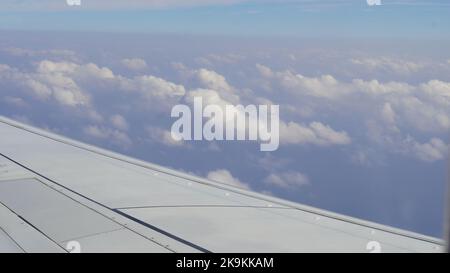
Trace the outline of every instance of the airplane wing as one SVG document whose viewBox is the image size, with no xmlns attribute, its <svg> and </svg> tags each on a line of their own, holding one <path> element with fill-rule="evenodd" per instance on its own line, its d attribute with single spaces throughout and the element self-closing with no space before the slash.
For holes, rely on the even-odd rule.
<svg viewBox="0 0 450 273">
<path fill-rule="evenodd" d="M 438 239 L 349 217 L 211 181 L 145 162 L 78 142 L 4 118 L 0 116 L 0 252 L 246 252 L 438 252 L 444 250 L 444 242 Z"/>
</svg>

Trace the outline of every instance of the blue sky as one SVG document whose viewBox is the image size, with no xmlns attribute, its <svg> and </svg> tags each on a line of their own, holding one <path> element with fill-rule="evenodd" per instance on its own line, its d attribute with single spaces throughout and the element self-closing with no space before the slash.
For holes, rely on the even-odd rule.
<svg viewBox="0 0 450 273">
<path fill-rule="evenodd" d="M 105 1 L 95 8 L 90 8 L 89 1 L 83 1 L 81 7 L 67 7 L 63 6 L 59 9 L 45 9 L 45 2 L 55 2 L 64 4 L 64 0 L 47 1 L 42 1 L 41 7 L 18 10 L 1 8 L 0 28 L 5 29 L 38 30 L 55 30 L 145 32 L 223 35 L 256 36 L 345 37 L 397 37 L 441 39 L 448 39 L 450 19 L 448 15 L 449 2 L 443 1 L 384 1 L 382 6 L 368 6 L 365 0 L 341 1 L 246 1 L 236 4 L 198 5 L 178 7 L 177 5 L 159 8 L 143 4 L 136 9 L 124 9 L 125 5 L 114 8 Z"/>
<path fill-rule="evenodd" d="M 150 0 L 116 1 L 84 0 L 81 7 L 67 7 L 63 1 L 5 0 L 0 5 L 0 114 L 77 139 L 155 163 L 288 199 L 341 213 L 435 236 L 441 236 L 450 122 L 450 16 L 447 1 L 384 1 L 382 6 L 368 6 L 365 1 L 211 1 L 207 0 L 171 1 Z M 258 142 L 175 142 L 168 135 L 172 122 L 170 110 L 174 104 L 187 103 L 195 94 L 207 98 L 214 95 L 226 101 L 230 96 L 242 104 L 280 104 L 281 144 L 279 150 L 269 153 L 260 152 Z"/>
</svg>

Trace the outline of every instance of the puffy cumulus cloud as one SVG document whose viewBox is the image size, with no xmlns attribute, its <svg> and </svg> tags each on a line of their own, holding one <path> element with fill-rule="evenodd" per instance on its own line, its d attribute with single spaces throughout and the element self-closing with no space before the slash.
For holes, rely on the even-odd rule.
<svg viewBox="0 0 450 273">
<path fill-rule="evenodd" d="M 110 69 L 106 67 L 100 67 L 93 63 L 82 64 L 82 65 L 71 62 L 56 62 L 45 60 L 39 63 L 37 68 L 37 72 L 41 74 L 55 74 L 68 76 L 78 80 L 83 79 L 114 79 L 115 77 L 114 73 Z"/>
<path fill-rule="evenodd" d="M 185 100 L 188 104 L 193 105 L 196 98 L 201 98 L 203 106 L 212 105 L 218 106 L 222 111 L 225 124 L 225 128 L 234 124 L 235 131 L 236 135 L 246 135 L 247 129 L 253 126 L 258 127 L 262 130 L 267 131 L 267 125 L 262 122 L 262 120 L 259 120 L 257 116 L 251 115 L 248 114 L 246 107 L 242 105 L 238 105 L 223 98 L 220 93 L 214 90 L 206 89 L 196 89 L 188 92 L 185 98 Z M 216 117 L 211 117 L 212 120 Z"/>
<path fill-rule="evenodd" d="M 45 60 L 38 63 L 35 71 L 29 72 L 23 72 L 6 65 L 0 65 L 0 79 L 3 83 L 7 81 L 17 86 L 21 86 L 23 90 L 30 92 L 37 98 L 45 101 L 51 99 L 65 106 L 76 106 L 93 107 L 92 100 L 106 89 L 112 94 L 113 92 L 120 97 L 120 94 L 129 96 L 128 92 L 132 92 L 139 96 L 130 96 L 130 102 L 141 103 L 143 98 L 146 104 L 153 103 L 152 109 L 169 105 L 172 105 L 185 95 L 185 87 L 151 75 L 145 75 L 129 78 L 114 74 L 111 69 L 104 67 L 100 67 L 94 63 L 80 64 L 69 62 L 56 62 Z"/>
<path fill-rule="evenodd" d="M 419 159 L 424 161 L 433 162 L 439 160 L 445 159 L 447 157 L 449 150 L 449 146 L 445 142 L 438 138 L 431 138 L 428 142 L 424 143 L 420 143 L 416 141 L 409 136 L 405 141 L 408 149 Z"/>
<path fill-rule="evenodd" d="M 432 103 L 426 98 L 420 98 L 420 95 L 410 95 L 412 96 L 396 97 L 387 99 L 396 110 L 398 118 L 396 123 L 401 123 L 407 127 L 427 133 L 433 133 L 444 132 L 450 129 L 450 108 L 441 106 L 440 104 Z"/>
<path fill-rule="evenodd" d="M 124 131 L 127 131 L 129 127 L 128 123 L 125 118 L 121 115 L 116 114 L 112 116 L 111 115 L 110 120 L 111 124 L 117 129 Z"/>
<path fill-rule="evenodd" d="M 186 102 L 193 104 L 195 98 L 202 98 L 203 103 L 204 107 L 206 105 L 217 105 L 223 108 L 224 110 L 226 105 L 233 105 L 232 102 L 228 101 L 222 97 L 220 93 L 214 90 L 208 89 L 195 89 L 188 92 L 185 98 Z"/>
<path fill-rule="evenodd" d="M 389 126 L 385 127 L 381 124 L 373 120 L 369 120 L 366 125 L 368 139 L 383 149 L 383 153 L 401 154 L 410 157 L 423 161 L 432 162 L 446 159 L 448 152 L 448 145 L 444 141 L 437 137 L 431 137 L 428 142 L 423 143 L 417 140 L 409 134 L 405 135 L 396 127 Z M 371 152 L 373 156 L 375 146 L 372 145 Z"/>
<path fill-rule="evenodd" d="M 78 77 L 92 78 L 97 79 L 114 79 L 115 77 L 114 73 L 108 68 L 104 67 L 101 68 L 97 66 L 98 65 L 91 63 L 87 63 L 89 64 L 79 66 L 76 71 L 75 71 Z"/>
<path fill-rule="evenodd" d="M 122 77 L 119 78 L 120 87 L 128 91 L 137 91 L 145 98 L 151 101 L 157 99 L 161 102 L 174 98 L 180 98 L 184 96 L 186 92 L 184 86 L 173 83 L 160 78 L 149 75 L 140 76 L 130 79 Z"/>
<path fill-rule="evenodd" d="M 287 71 L 282 73 L 277 73 L 282 86 L 299 95 L 305 95 L 322 98 L 335 99 L 343 98 L 360 93 L 377 96 L 385 94 L 396 93 L 404 94 L 409 92 L 413 88 L 409 84 L 396 82 L 381 83 L 377 80 L 373 80 L 367 81 L 359 79 L 355 79 L 350 82 L 341 82 L 332 76 L 330 75 L 323 75 L 319 77 L 308 77 L 298 74 L 294 74 L 291 72 Z"/>
<path fill-rule="evenodd" d="M 240 188 L 245 189 L 250 189 L 249 185 L 240 181 L 238 178 L 233 177 L 233 175 L 228 170 L 224 169 L 220 169 L 209 172 L 206 177 L 210 180 L 223 183 L 229 185 Z"/>
<path fill-rule="evenodd" d="M 343 145 L 351 144 L 351 139 L 345 131 L 336 131 L 329 126 L 318 122 L 313 122 L 306 126 L 293 122 L 286 123 L 282 121 L 280 123 L 280 140 L 281 144 L 315 145 L 320 146 Z M 226 106 L 239 116 L 238 121 L 243 122 L 237 124 L 236 129 L 243 134 L 250 124 L 258 124 L 258 126 L 266 126 L 258 120 L 249 119 L 247 123 L 245 118 L 246 114 L 239 107 L 221 97 L 220 93 L 214 90 L 206 89 L 197 89 L 191 91 L 186 95 L 185 100 L 192 105 L 195 98 L 202 98 L 203 105 L 216 105 L 222 108 L 222 112 L 226 113 Z M 225 122 L 234 122 L 234 116 L 225 116 Z"/>
<path fill-rule="evenodd" d="M 340 81 L 331 75 L 323 75 L 315 77 L 308 77 L 288 70 L 284 71 L 274 71 L 267 66 L 257 65 L 256 67 L 263 79 L 270 79 L 272 83 L 283 91 L 288 91 L 290 94 L 302 97 L 312 97 L 338 100 L 347 98 L 352 95 L 379 96 L 385 96 L 395 94 L 404 95 L 410 93 L 416 88 L 406 83 L 392 81 L 383 83 L 376 80 L 368 80 L 356 79 L 346 82 Z"/>
<path fill-rule="evenodd" d="M 429 96 L 431 100 L 437 104 L 444 105 L 442 106 L 450 107 L 450 83 L 437 80 L 432 80 L 428 82 L 421 85 L 420 88 Z"/>
<path fill-rule="evenodd" d="M 42 99 L 46 99 L 51 97 L 61 104 L 68 106 L 79 106 L 88 105 L 90 102 L 90 96 L 82 90 L 76 82 L 71 78 L 69 74 L 74 72 L 74 71 L 78 66 L 72 63 L 56 63 L 48 61 L 44 61 L 38 64 L 37 73 L 18 73 L 17 76 L 23 80 L 22 83 L 38 97 Z"/>
<path fill-rule="evenodd" d="M 179 147 L 186 146 L 186 143 L 182 140 L 178 140 L 173 138 L 171 132 L 157 127 L 151 127 L 151 126 L 146 129 L 148 136 L 149 136 L 151 141 L 162 144 L 169 147 Z"/>
<path fill-rule="evenodd" d="M 299 188 L 310 184 L 310 182 L 307 176 L 299 172 L 291 171 L 287 171 L 289 172 L 273 173 L 271 174 L 264 179 L 265 184 L 273 186 L 287 190 L 295 190 Z"/>
<path fill-rule="evenodd" d="M 390 82 L 382 83 L 377 80 L 366 81 L 359 79 L 354 79 L 347 87 L 348 90 L 352 91 L 353 95 L 355 93 L 363 92 L 370 95 L 377 96 L 384 96 L 392 94 L 405 95 L 411 92 L 415 88 L 407 83 L 399 82 Z"/>
<path fill-rule="evenodd" d="M 197 69 L 192 69 L 188 67 L 181 63 L 172 63 L 172 68 L 176 70 L 185 80 L 194 80 L 198 86 L 199 86 L 203 89 L 207 89 L 216 91 L 220 96 L 229 101 L 235 104 L 239 103 L 240 98 L 238 94 L 239 90 L 229 84 L 224 76 L 212 70 L 204 69 L 205 68 Z"/>
<path fill-rule="evenodd" d="M 291 92 L 298 93 L 298 95 L 308 95 L 316 97 L 327 98 L 333 98 L 341 95 L 344 93 L 348 92 L 348 88 L 340 84 L 333 76 L 329 75 L 325 75 L 318 77 L 307 77 L 300 74 L 294 74 L 289 71 L 275 73 L 282 86 Z"/>
<path fill-rule="evenodd" d="M 196 75 L 198 79 L 203 86 L 207 88 L 213 89 L 218 91 L 222 91 L 231 92 L 232 88 L 227 82 L 224 76 L 221 75 L 214 71 L 205 69 L 201 69 L 197 71 Z"/>
<path fill-rule="evenodd" d="M 75 69 L 79 67 L 79 65 L 74 63 L 68 62 L 55 62 L 47 60 L 44 60 L 39 63 L 37 68 L 37 72 L 40 73 L 44 74 L 55 73 L 63 74 L 72 73 L 76 70 Z"/>
<path fill-rule="evenodd" d="M 69 62 L 56 62 L 45 60 L 36 64 L 34 68 L 29 71 L 22 71 L 18 69 L 4 64 L 0 65 L 0 85 L 2 95 L 0 99 L 0 104 L 13 106 L 17 112 L 33 111 L 41 107 L 52 108 L 55 113 L 62 112 L 65 117 L 54 114 L 54 119 L 66 120 L 71 119 L 76 120 L 73 130 L 81 131 L 88 140 L 127 150 L 133 146 L 132 140 L 127 133 L 129 123 L 124 116 L 117 114 L 117 111 L 130 113 L 130 115 L 141 114 L 145 111 L 157 111 L 178 102 L 186 93 L 184 87 L 154 76 L 148 75 L 129 78 L 114 74 L 108 67 L 101 67 L 93 63 L 81 64 Z M 169 132 L 159 132 L 153 133 L 154 139 L 165 145 L 174 146 L 181 146 L 185 143 L 173 140 Z M 28 107 L 20 109 L 18 105 L 26 105 L 20 97 L 26 98 Z"/>
<path fill-rule="evenodd" d="M 24 90 L 29 91 L 38 98 L 42 100 L 46 100 L 53 99 L 60 104 L 66 106 L 85 106 L 89 107 L 91 103 L 91 97 L 88 90 L 84 89 L 79 85 L 86 81 L 90 82 L 99 80 L 112 79 L 115 77 L 111 70 L 107 68 L 101 68 L 92 63 L 81 65 L 71 62 L 55 62 L 47 60 L 43 60 L 37 64 L 35 72 L 24 72 L 3 65 L 1 69 L 9 73 L 2 73 L 0 79 L 7 80 L 16 85 L 22 86 Z"/>
<path fill-rule="evenodd" d="M 272 78 L 274 75 L 274 73 L 271 68 L 268 67 L 260 64 L 256 64 L 256 68 L 259 73 L 265 78 Z"/>
<path fill-rule="evenodd" d="M 386 102 L 383 106 L 381 110 L 381 114 L 382 118 L 387 124 L 395 126 L 396 122 L 396 114 L 392 107 L 390 103 Z"/>
<path fill-rule="evenodd" d="M 306 126 L 293 122 L 286 123 L 282 122 L 280 124 L 280 140 L 282 144 L 295 144 L 308 145 L 308 144 L 321 146 L 342 145 L 347 145 L 351 143 L 351 139 L 345 131 L 336 131 L 329 126 L 323 124 L 319 122 L 313 122 Z"/>
<path fill-rule="evenodd" d="M 123 148 L 127 148 L 131 146 L 132 145 L 132 141 L 128 135 L 124 132 L 119 130 L 113 129 L 107 127 L 94 125 L 90 125 L 83 128 L 83 133 L 87 136 L 95 139 L 102 140 L 107 140 L 114 144 Z"/>
<path fill-rule="evenodd" d="M 308 77 L 288 71 L 274 71 L 267 66 L 257 65 L 256 67 L 262 79 L 268 81 L 278 92 L 281 102 L 285 101 L 284 109 L 303 118 L 307 116 L 311 120 L 317 115 L 324 113 L 335 116 L 335 120 L 348 116 L 344 114 L 352 111 L 356 126 L 368 126 L 368 140 L 372 141 L 393 152 L 397 151 L 394 146 L 401 147 L 407 135 L 424 134 L 431 138 L 438 137 L 450 129 L 450 83 L 439 80 L 431 80 L 427 82 L 415 84 L 398 81 L 383 82 L 376 80 L 353 79 L 345 81 L 341 81 L 330 75 L 325 75 L 314 77 Z M 309 143 L 321 143 L 309 140 L 315 138 L 314 130 L 309 126 L 289 124 L 280 124 L 281 136 L 285 134 L 284 142 Z M 421 159 L 425 157 L 417 157 L 413 149 L 407 149 L 409 155 Z M 274 104 L 280 99 L 274 98 Z M 302 137 L 290 137 L 297 134 Z M 337 139 L 347 139 L 341 134 L 342 138 Z M 283 136 L 280 137 L 283 144 Z M 358 142 L 364 141 L 358 138 Z"/>
<path fill-rule="evenodd" d="M 25 82 L 22 83 L 31 90 L 32 90 L 37 97 L 41 99 L 46 99 L 52 95 L 52 92 L 50 88 L 45 84 L 40 81 L 31 78 L 27 78 Z"/>
<path fill-rule="evenodd" d="M 364 67 L 370 70 L 380 70 L 390 72 L 394 72 L 398 74 L 408 74 L 416 72 L 423 68 L 425 66 L 422 64 L 401 59 L 386 57 L 381 57 L 377 58 L 355 58 L 351 59 L 351 63 L 360 66 Z"/>
<path fill-rule="evenodd" d="M 145 60 L 139 58 L 127 59 L 128 58 L 121 60 L 122 65 L 131 70 L 140 71 L 138 70 L 143 70 L 147 68 L 147 64 Z"/>
</svg>

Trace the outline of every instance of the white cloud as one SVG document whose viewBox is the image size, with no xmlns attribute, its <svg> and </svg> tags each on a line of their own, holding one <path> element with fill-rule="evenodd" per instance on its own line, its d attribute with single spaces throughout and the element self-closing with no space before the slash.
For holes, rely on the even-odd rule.
<svg viewBox="0 0 450 273">
<path fill-rule="evenodd" d="M 411 84 L 406 82 L 396 81 L 383 82 L 376 80 L 353 79 L 346 81 L 341 81 L 330 75 L 325 75 L 314 77 L 308 77 L 288 71 L 275 71 L 265 66 L 257 65 L 261 78 L 269 82 L 278 91 L 277 95 L 287 101 L 289 105 L 284 105 L 284 109 L 301 117 L 305 117 L 304 113 L 307 109 L 308 119 L 313 119 L 315 115 L 336 116 L 337 121 L 351 111 L 355 122 L 355 127 L 359 123 L 361 127 L 368 126 L 368 139 L 377 143 L 382 149 L 386 149 L 393 153 L 399 152 L 399 147 L 403 147 L 403 142 L 407 135 L 413 135 L 418 132 L 425 133 L 429 138 L 438 137 L 450 129 L 450 83 L 439 80 L 433 80 L 420 84 Z M 320 143 L 349 143 L 350 139 L 345 131 L 337 132 L 325 125 L 313 127 L 295 123 L 280 123 L 281 143 L 313 144 L 320 145 Z M 414 149 L 403 149 L 404 154 L 424 160 L 425 156 L 418 156 Z M 329 135 L 330 137 L 318 137 L 320 131 L 323 136 Z M 413 64 L 407 64 L 411 69 L 415 69 Z"/>
<path fill-rule="evenodd" d="M 68 62 L 55 62 L 47 60 L 44 60 L 39 63 L 37 68 L 37 72 L 42 74 L 59 73 L 73 73 L 79 66 L 80 65 L 74 63 Z"/>
<path fill-rule="evenodd" d="M 266 128 L 266 124 L 262 123 L 256 116 L 250 116 L 247 120 L 247 115 L 244 108 L 239 108 L 235 103 L 228 101 L 222 97 L 220 93 L 214 90 L 206 89 L 198 89 L 189 91 L 185 98 L 186 102 L 192 105 L 194 104 L 194 98 L 202 98 L 202 102 L 204 107 L 207 105 L 215 105 L 221 108 L 223 112 L 225 125 L 224 128 L 231 124 L 235 124 L 235 132 L 239 135 L 245 135 L 247 130 L 250 126 L 255 124 L 261 128 Z M 227 110 L 233 114 L 227 116 Z M 236 100 L 240 100 L 238 96 Z M 237 120 L 235 120 L 235 116 L 237 116 Z"/>
<path fill-rule="evenodd" d="M 187 102 L 193 104 L 195 98 L 201 97 L 204 105 L 218 105 L 224 108 L 225 108 L 226 105 L 231 105 L 233 104 L 229 101 L 228 101 L 221 97 L 220 93 L 214 90 L 208 89 L 194 89 L 196 90 L 189 91 L 186 96 L 185 99 Z"/>
<path fill-rule="evenodd" d="M 0 64 L 0 72 L 4 73 L 9 72 L 11 72 L 12 68 L 8 65 L 4 64 Z"/>
<path fill-rule="evenodd" d="M 192 69 L 188 67 L 181 63 L 172 63 L 172 67 L 180 74 L 180 76 L 186 80 L 194 80 L 196 84 L 201 88 L 198 89 L 205 89 L 212 90 L 218 93 L 222 98 L 235 104 L 239 103 L 240 98 L 238 92 L 241 94 L 243 90 L 238 90 L 229 84 L 224 76 L 212 70 L 204 69 Z"/>
<path fill-rule="evenodd" d="M 100 79 L 111 79 L 115 78 L 115 76 L 113 72 L 108 68 L 104 67 L 101 68 L 97 66 L 98 65 L 91 63 L 87 63 L 89 64 L 79 66 L 76 72 L 77 73 L 79 77 L 93 78 Z"/>
<path fill-rule="evenodd" d="M 42 99 L 46 99 L 50 97 L 52 94 L 52 90 L 45 84 L 40 81 L 36 80 L 32 78 L 28 78 L 22 83 L 26 86 L 30 88 L 30 90 L 32 90 L 36 96 Z"/>
<path fill-rule="evenodd" d="M 149 75 L 144 76 L 139 76 L 132 79 L 121 77 L 120 80 L 121 87 L 126 90 L 133 91 L 137 91 L 145 98 L 150 100 L 157 99 L 161 99 L 161 100 L 180 97 L 184 96 L 186 92 L 184 86 L 175 84 L 160 78 Z"/>
<path fill-rule="evenodd" d="M 95 138 L 104 139 L 108 138 L 109 134 L 108 131 L 105 130 L 97 126 L 88 126 L 84 128 L 84 133 L 87 135 Z"/>
<path fill-rule="evenodd" d="M 295 117 L 301 117 L 295 122 L 280 122 L 280 139 L 282 144 L 329 146 L 363 142 L 364 140 L 356 139 L 351 128 L 360 125 L 362 129 L 369 120 L 375 124 L 369 129 L 367 140 L 375 142 L 379 147 L 394 153 L 403 152 L 418 159 L 430 161 L 443 159 L 442 145 L 436 140 L 422 143 L 413 139 L 405 144 L 406 136 L 420 131 L 426 139 L 437 139 L 450 129 L 450 83 L 440 80 L 432 80 L 414 85 L 404 82 L 353 79 L 343 81 L 332 75 L 321 75 L 314 77 L 309 77 L 289 71 L 274 71 L 270 67 L 257 64 L 256 68 L 264 81 L 269 82 L 277 92 L 271 93 L 269 99 L 264 99 L 251 91 L 238 89 L 230 85 L 224 76 L 212 70 L 200 69 L 190 69 L 179 63 L 174 65 L 175 69 L 186 72 L 190 83 L 195 83 L 208 89 L 194 89 L 187 92 L 184 86 L 150 75 L 143 75 L 130 78 L 114 74 L 112 70 L 106 67 L 101 67 L 93 63 L 81 64 L 73 62 L 44 60 L 38 63 L 35 70 L 28 72 L 22 71 L 4 64 L 0 64 L 0 82 L 8 88 L 12 82 L 19 87 L 16 91 L 32 93 L 36 99 L 82 110 L 89 118 L 89 122 L 96 124 L 103 122 L 102 113 L 114 130 L 101 127 L 85 129 L 93 136 L 112 135 L 114 131 L 126 131 L 129 123 L 114 116 L 115 112 L 133 109 L 138 103 L 150 108 L 172 106 L 181 101 L 191 102 L 195 96 L 202 96 L 204 104 L 235 105 L 242 101 L 253 103 L 278 104 L 278 99 L 282 97 L 287 104 L 280 103 L 282 112 L 297 115 L 288 119 L 295 121 Z M 104 102 L 108 97 L 115 98 L 127 97 L 126 103 L 114 105 L 115 111 L 107 113 L 103 112 Z M 163 131 L 155 134 L 163 144 L 171 146 L 181 146 L 187 143 L 174 142 L 169 133 Z M 336 127 L 333 121 L 348 117 L 349 111 L 353 115 L 355 123 L 343 130 Z M 11 98 L 19 98 L 22 94 L 6 93 L 9 105 L 14 102 Z M 306 124 L 300 120 L 306 117 L 316 122 Z M 326 117 L 329 124 L 320 123 L 321 117 Z M 31 105 L 31 97 L 26 100 Z M 290 111 L 294 107 L 296 111 Z"/>
<path fill-rule="evenodd" d="M 134 59 L 123 59 L 121 62 L 124 66 L 131 70 L 140 71 L 138 70 L 143 70 L 147 68 L 147 64 L 145 60 L 137 58 L 132 58 Z"/>
<path fill-rule="evenodd" d="M 129 78 L 114 74 L 108 67 L 100 67 L 94 63 L 80 64 L 69 62 L 56 62 L 45 60 L 38 63 L 35 71 L 29 72 L 23 72 L 11 67 L 7 65 L 0 65 L 0 81 L 21 87 L 19 91 L 31 93 L 36 98 L 40 100 L 49 102 L 54 101 L 63 106 L 80 107 L 87 109 L 95 107 L 94 101 L 101 93 L 100 100 L 105 100 L 106 91 L 119 97 L 126 94 L 129 100 L 127 105 L 131 107 L 140 106 L 139 109 L 147 109 L 151 111 L 156 111 L 171 106 L 179 101 L 186 93 L 184 86 L 173 83 L 151 75 L 145 75 Z"/>
<path fill-rule="evenodd" d="M 39 63 L 37 68 L 37 72 L 44 75 L 49 74 L 53 74 L 62 75 L 76 79 L 113 79 L 115 76 L 113 72 L 108 68 L 104 67 L 100 67 L 93 63 L 89 63 L 81 65 L 71 62 L 56 62 L 45 60 Z"/>
<path fill-rule="evenodd" d="M 224 76 L 221 75 L 214 71 L 205 69 L 199 69 L 196 74 L 197 78 L 202 85 L 206 88 L 215 90 L 221 92 L 232 92 L 232 87 L 229 85 Z"/>
<path fill-rule="evenodd" d="M 450 107 L 450 83 L 437 80 L 432 80 L 420 86 L 420 87 L 429 97 L 432 100 L 437 104 L 440 104 L 447 107 Z"/>
<path fill-rule="evenodd" d="M 147 129 L 147 133 L 151 140 L 157 143 L 159 143 L 169 147 L 178 147 L 187 146 L 185 145 L 186 143 L 182 140 L 177 140 L 173 138 L 171 133 L 170 131 L 155 127 L 148 127 Z"/>
<path fill-rule="evenodd" d="M 309 144 L 321 146 L 342 145 L 346 145 L 351 143 L 351 140 L 346 131 L 336 131 L 329 126 L 318 122 L 313 122 L 306 126 L 298 124 L 294 122 L 284 123 L 286 122 L 280 122 L 280 140 L 282 144 L 298 144 L 305 145 Z M 185 98 L 188 103 L 193 104 L 194 98 L 199 97 L 203 98 L 203 104 L 207 105 L 211 104 L 221 106 L 224 110 L 226 105 L 232 105 L 234 104 L 222 98 L 220 93 L 216 91 L 207 89 L 197 89 L 189 92 Z M 245 129 L 246 125 L 240 124 L 237 128 Z M 259 124 L 258 120 L 251 120 L 248 122 L 253 122 Z M 243 115 L 244 114 L 238 111 L 238 113 Z M 243 121 L 246 119 L 238 119 Z"/>
<path fill-rule="evenodd" d="M 285 88 L 291 92 L 297 95 L 307 95 L 322 98 L 332 98 L 340 96 L 348 92 L 348 88 L 339 83 L 333 76 L 329 75 L 323 75 L 319 77 L 307 77 L 300 74 L 294 74 L 288 70 L 284 72 L 277 72 L 276 75 L 277 78 L 280 82 L 281 86 Z"/>
<path fill-rule="evenodd" d="M 268 67 L 260 64 L 256 64 L 256 67 L 259 73 L 265 78 L 272 78 L 274 76 L 274 72 Z"/>
<path fill-rule="evenodd" d="M 70 62 L 55 62 L 47 60 L 43 60 L 37 64 L 35 72 L 24 72 L 5 66 L 0 67 L 5 72 L 0 75 L 0 79 L 7 80 L 18 86 L 22 86 L 24 91 L 29 92 L 39 99 L 44 100 L 52 99 L 64 106 L 76 107 L 81 106 L 89 107 L 91 103 L 91 97 L 88 92 L 80 87 L 80 83 L 84 81 L 95 81 L 109 79 L 114 79 L 114 74 L 107 68 L 101 68 L 94 64 L 90 63 L 83 65 Z"/>
<path fill-rule="evenodd" d="M 49 61 L 43 61 L 38 64 L 37 73 L 24 74 L 20 74 L 24 79 L 24 83 L 39 97 L 44 99 L 50 97 L 54 98 L 58 102 L 63 105 L 70 106 L 81 106 L 90 104 L 90 96 L 84 92 L 74 80 L 71 76 L 79 66 L 75 64 L 63 62 L 57 63 Z"/>
<path fill-rule="evenodd" d="M 392 125 L 394 126 L 396 122 L 396 114 L 392 107 L 390 103 L 386 102 L 381 110 L 381 114 L 383 119 L 387 124 Z"/>
<path fill-rule="evenodd" d="M 125 148 L 126 148 L 133 144 L 129 136 L 125 133 L 121 131 L 105 127 L 93 125 L 90 125 L 83 128 L 83 130 L 84 134 L 90 137 L 97 139 L 104 140 L 108 140 L 112 143 L 118 146 Z"/>
<path fill-rule="evenodd" d="M 219 170 L 212 171 L 207 174 L 207 178 L 211 180 L 223 183 L 244 189 L 250 189 L 249 185 L 240 181 L 240 180 L 234 177 L 233 176 L 228 170 L 222 169 L 217 169 Z"/>
<path fill-rule="evenodd" d="M 357 58 L 351 59 L 351 62 L 356 65 L 362 66 L 367 68 L 370 70 L 378 70 L 390 72 L 394 72 L 400 74 L 408 74 L 413 73 L 418 71 L 424 67 L 424 65 L 415 62 L 398 59 L 387 57 L 380 57 L 376 58 Z"/>
<path fill-rule="evenodd" d="M 18 107 L 25 107 L 29 105 L 25 102 L 25 100 L 19 97 L 15 97 L 7 96 L 3 98 L 3 101 L 10 105 L 12 105 Z"/>
<path fill-rule="evenodd" d="M 348 98 L 351 95 L 363 95 L 371 99 L 382 96 L 386 96 L 394 94 L 405 95 L 414 91 L 414 87 L 407 83 L 391 81 L 389 82 L 381 82 L 377 80 L 368 80 L 356 79 L 346 82 L 339 81 L 334 76 L 325 74 L 315 77 L 308 77 L 300 74 L 296 74 L 290 71 L 273 71 L 268 67 L 257 64 L 257 68 L 264 79 L 271 80 L 273 83 L 278 84 L 282 91 L 286 91 L 295 97 L 313 97 L 321 99 L 332 99 L 336 100 Z"/>
<path fill-rule="evenodd" d="M 104 120 L 103 116 L 94 109 L 88 109 L 86 112 L 86 114 L 89 120 L 96 123 L 102 123 Z"/>
<path fill-rule="evenodd" d="M 294 190 L 304 186 L 310 184 L 309 180 L 307 176 L 299 172 L 289 171 L 290 172 L 274 173 L 270 174 L 269 176 L 265 178 L 264 182 L 268 185 L 270 185 L 278 187 L 287 190 Z"/>
<path fill-rule="evenodd" d="M 433 138 L 428 141 L 430 142 L 423 143 L 419 143 L 409 137 L 405 142 L 409 145 L 409 149 L 415 154 L 418 159 L 425 161 L 432 162 L 445 159 L 447 157 L 449 150 L 449 146 L 445 142 L 438 138 Z"/>
<path fill-rule="evenodd" d="M 129 127 L 129 126 L 125 118 L 121 115 L 116 114 L 116 115 L 111 116 L 110 120 L 112 124 L 115 128 L 123 131 L 127 131 Z"/>
<path fill-rule="evenodd" d="M 444 141 L 437 137 L 431 137 L 429 141 L 424 143 L 418 141 L 409 134 L 404 137 L 398 128 L 389 126 L 385 129 L 383 125 L 378 123 L 373 120 L 367 121 L 367 132 L 368 138 L 378 145 L 383 149 L 383 153 L 401 154 L 410 157 L 423 161 L 432 162 L 445 159 L 448 154 L 448 146 Z M 353 159 L 363 159 L 361 154 L 355 155 Z M 371 153 L 373 154 L 373 149 Z"/>
<path fill-rule="evenodd" d="M 430 102 L 430 100 L 425 98 L 419 98 L 420 94 L 416 96 L 408 96 L 392 98 L 390 100 L 391 105 L 395 106 L 400 120 L 409 127 L 424 132 L 444 132 L 450 129 L 450 107 L 445 107 L 440 104 Z"/>
<path fill-rule="evenodd" d="M 287 123 L 281 122 L 280 125 L 280 140 L 282 144 L 294 144 L 307 145 L 309 144 L 321 146 L 342 145 L 346 145 L 351 143 L 351 139 L 345 131 L 336 131 L 329 126 L 323 124 L 319 122 L 312 122 L 307 126 L 292 122 Z"/>
<path fill-rule="evenodd" d="M 400 82 L 388 82 L 382 83 L 377 80 L 366 81 L 359 79 L 354 79 L 351 83 L 347 88 L 352 91 L 352 94 L 363 91 L 369 95 L 378 96 L 385 96 L 393 94 L 406 95 L 412 91 L 414 87 L 406 83 Z"/>
</svg>

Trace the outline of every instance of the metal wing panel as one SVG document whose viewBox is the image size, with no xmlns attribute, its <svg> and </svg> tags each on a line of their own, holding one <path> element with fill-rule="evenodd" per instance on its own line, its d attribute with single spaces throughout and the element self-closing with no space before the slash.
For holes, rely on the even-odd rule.
<svg viewBox="0 0 450 273">
<path fill-rule="evenodd" d="M 0 203 L 0 238 L 0 252 L 44 252 L 61 253 L 66 252 L 66 250 L 29 224 L 20 216 L 16 214 L 7 207 Z"/>
<path fill-rule="evenodd" d="M 326 217 L 322 217 L 293 209 L 267 208 L 193 207 L 180 207 L 176 208 L 146 208 L 125 210 L 130 214 L 145 221 L 150 221 L 154 224 L 170 232 L 215 252 L 234 252 L 237 248 L 241 252 L 320 252 L 325 250 L 329 252 L 342 252 L 343 250 L 351 252 L 365 252 L 368 242 L 373 241 L 379 242 L 382 251 L 389 252 L 432 252 L 439 251 L 439 247 L 435 243 L 403 237 L 387 232 L 368 228 Z"/>
<path fill-rule="evenodd" d="M 0 230 L 0 253 L 22 253 L 24 252 L 13 240 L 8 234 L 1 229 Z"/>
</svg>

